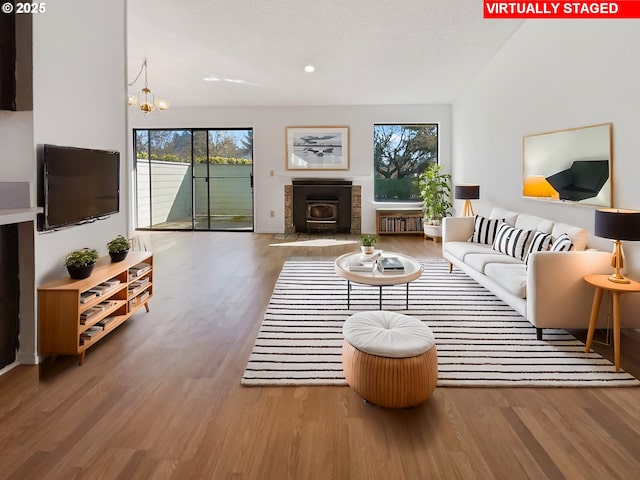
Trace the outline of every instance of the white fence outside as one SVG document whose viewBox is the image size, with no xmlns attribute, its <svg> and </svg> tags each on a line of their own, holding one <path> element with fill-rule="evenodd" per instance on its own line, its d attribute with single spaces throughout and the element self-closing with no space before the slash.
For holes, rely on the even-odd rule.
<svg viewBox="0 0 640 480">
<path fill-rule="evenodd" d="M 192 183 L 191 164 L 155 160 L 137 159 L 136 164 L 137 214 L 137 223 L 139 228 L 147 228 L 167 222 L 184 222 L 192 217 L 192 198 L 196 207 L 196 216 L 207 216 L 207 197 L 206 182 L 202 179 L 196 179 L 196 189 L 194 198 Z M 249 183 L 253 165 L 210 164 L 210 178 L 208 183 L 210 191 L 210 216 L 251 217 L 253 210 L 252 190 Z M 196 164 L 196 175 L 206 175 L 206 164 Z"/>
</svg>

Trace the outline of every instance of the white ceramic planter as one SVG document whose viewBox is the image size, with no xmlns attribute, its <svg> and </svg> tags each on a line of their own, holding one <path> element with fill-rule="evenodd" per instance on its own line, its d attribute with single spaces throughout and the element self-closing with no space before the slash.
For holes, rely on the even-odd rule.
<svg viewBox="0 0 640 480">
<path fill-rule="evenodd" d="M 442 226 L 440 225 L 432 225 L 424 224 L 424 233 L 425 237 L 429 237 L 435 239 L 440 239 L 442 236 Z"/>
<path fill-rule="evenodd" d="M 374 253 L 375 249 L 375 247 L 373 246 L 361 246 L 361 248 L 362 254 L 367 255 L 371 255 Z"/>
</svg>

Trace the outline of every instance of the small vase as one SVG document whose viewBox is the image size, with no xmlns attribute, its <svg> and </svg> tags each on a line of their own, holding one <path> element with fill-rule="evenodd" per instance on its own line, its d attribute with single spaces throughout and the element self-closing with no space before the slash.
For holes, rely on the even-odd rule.
<svg viewBox="0 0 640 480">
<path fill-rule="evenodd" d="M 72 279 L 83 279 L 88 278 L 91 274 L 93 270 L 95 263 L 91 263 L 93 264 L 78 267 L 74 266 L 67 266 L 68 273 Z"/>
<path fill-rule="evenodd" d="M 110 257 L 112 262 L 118 262 L 123 261 L 126 257 L 128 253 L 129 250 L 122 250 L 124 251 L 116 252 L 109 252 Z"/>
</svg>

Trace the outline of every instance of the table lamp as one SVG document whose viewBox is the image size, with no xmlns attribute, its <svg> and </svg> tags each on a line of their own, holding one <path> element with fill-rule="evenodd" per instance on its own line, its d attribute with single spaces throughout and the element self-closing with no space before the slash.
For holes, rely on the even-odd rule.
<svg viewBox="0 0 640 480">
<path fill-rule="evenodd" d="M 610 209 L 597 209 L 595 212 L 595 225 L 594 232 L 595 236 L 614 240 L 614 249 L 612 261 L 612 265 L 615 269 L 615 273 L 609 276 L 609 280 L 616 283 L 629 283 L 631 282 L 620 274 L 620 269 L 624 267 L 621 243 L 622 240 L 635 241 L 640 240 L 640 211 L 624 209 Z"/>
<path fill-rule="evenodd" d="M 454 195 L 455 199 L 461 199 L 465 200 L 463 210 L 463 216 L 475 216 L 471 202 L 472 199 L 479 199 L 479 184 L 459 184 L 454 186 Z"/>
</svg>

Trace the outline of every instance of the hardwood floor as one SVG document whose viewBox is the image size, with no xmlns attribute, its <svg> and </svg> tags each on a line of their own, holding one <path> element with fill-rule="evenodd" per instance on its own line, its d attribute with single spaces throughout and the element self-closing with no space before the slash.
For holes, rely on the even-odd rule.
<svg viewBox="0 0 640 480">
<path fill-rule="evenodd" d="M 326 248 L 298 247 L 269 247 L 274 235 L 242 233 L 143 233 L 143 237 L 155 255 L 154 292 L 149 313 L 140 312 L 87 353 L 84 365 L 78 368 L 76 357 L 61 357 L 53 364 L 17 367 L 0 378 L 0 478 L 7 479 L 461 479 L 631 479 L 640 477 L 640 388 L 622 389 L 438 388 L 426 403 L 413 409 L 388 410 L 365 403 L 348 387 L 241 387 L 240 380 L 276 278 L 286 257 L 332 258 L 357 247 L 353 245 Z M 416 237 L 380 237 L 378 247 L 424 258 L 439 256 L 439 245 Z M 623 333 L 622 368 L 639 375 L 638 332 Z M 610 346 L 593 345 L 612 358 Z"/>
</svg>

